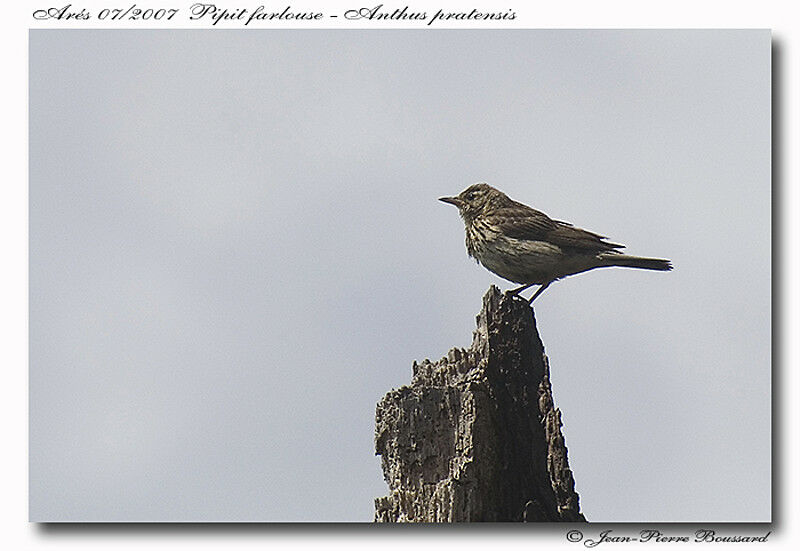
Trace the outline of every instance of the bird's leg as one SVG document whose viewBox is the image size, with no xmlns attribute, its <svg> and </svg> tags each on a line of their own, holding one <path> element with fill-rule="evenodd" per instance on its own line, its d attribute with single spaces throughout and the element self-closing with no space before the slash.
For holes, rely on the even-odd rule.
<svg viewBox="0 0 800 551">
<path fill-rule="evenodd" d="M 554 280 L 551 280 L 541 285 L 539 288 L 528 301 L 530 305 Z"/>
<path fill-rule="evenodd" d="M 532 284 L 527 284 L 517 288 L 506 291 L 506 295 L 517 296 L 521 292 L 525 290 L 534 285 L 534 283 L 530 283 Z"/>
</svg>

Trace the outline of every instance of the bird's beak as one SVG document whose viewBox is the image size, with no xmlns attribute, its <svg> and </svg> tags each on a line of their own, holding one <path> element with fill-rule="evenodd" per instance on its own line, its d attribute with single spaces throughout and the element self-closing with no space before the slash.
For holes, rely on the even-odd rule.
<svg viewBox="0 0 800 551">
<path fill-rule="evenodd" d="M 442 197 L 438 199 L 443 202 L 451 204 L 456 206 L 459 207 L 463 204 L 462 200 L 457 197 Z"/>
</svg>

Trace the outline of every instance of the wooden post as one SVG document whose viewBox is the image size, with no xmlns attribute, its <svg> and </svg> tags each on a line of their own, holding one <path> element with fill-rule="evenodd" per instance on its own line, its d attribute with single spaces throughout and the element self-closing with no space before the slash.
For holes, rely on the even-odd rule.
<svg viewBox="0 0 800 551">
<path fill-rule="evenodd" d="M 493 285 L 484 297 L 470 349 L 452 349 L 446 358 L 433 362 L 414 363 L 412 384 L 390 392 L 377 404 L 375 443 L 390 494 L 376 499 L 375 522 L 583 521 L 561 429 L 561 413 L 554 407 L 549 378 L 549 368 L 531 307 L 523 299 L 506 296 Z"/>
</svg>

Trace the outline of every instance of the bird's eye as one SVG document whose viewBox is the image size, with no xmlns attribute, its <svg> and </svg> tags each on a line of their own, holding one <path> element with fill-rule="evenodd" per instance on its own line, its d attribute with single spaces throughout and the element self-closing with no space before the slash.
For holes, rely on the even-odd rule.
<svg viewBox="0 0 800 551">
<path fill-rule="evenodd" d="M 465 198 L 469 201 L 473 200 L 476 196 L 476 192 L 475 191 L 471 191 L 466 194 Z"/>
</svg>

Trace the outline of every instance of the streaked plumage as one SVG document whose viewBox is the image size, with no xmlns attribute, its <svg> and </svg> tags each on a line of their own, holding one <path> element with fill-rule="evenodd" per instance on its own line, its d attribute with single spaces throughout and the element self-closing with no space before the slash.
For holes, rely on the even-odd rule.
<svg viewBox="0 0 800 551">
<path fill-rule="evenodd" d="M 511 199 L 502 192 L 484 183 L 478 183 L 469 187 L 457 196 L 440 198 L 440 200 L 457 206 L 465 224 L 467 253 L 489 270 L 503 278 L 523 286 L 510 292 L 515 294 L 533 285 L 542 285 L 529 301 L 534 300 L 550 283 L 564 277 L 600 267 L 620 266 L 663 271 L 671 270 L 672 266 L 669 260 L 629 256 L 619 252 L 625 246 L 607 241 L 604 236 L 578 228 L 566 222 L 554 220 L 541 212 Z"/>
</svg>

